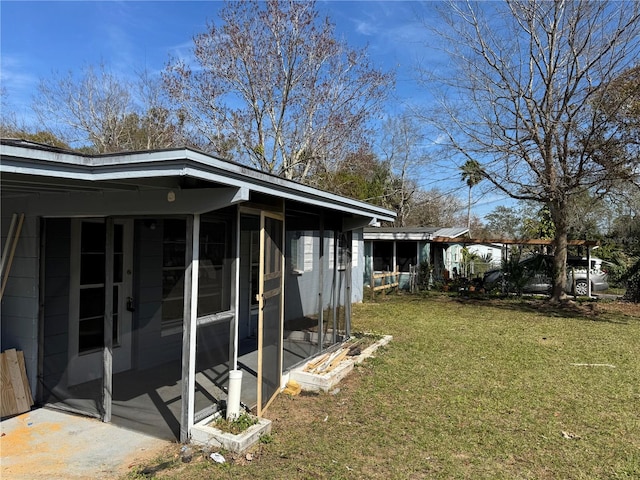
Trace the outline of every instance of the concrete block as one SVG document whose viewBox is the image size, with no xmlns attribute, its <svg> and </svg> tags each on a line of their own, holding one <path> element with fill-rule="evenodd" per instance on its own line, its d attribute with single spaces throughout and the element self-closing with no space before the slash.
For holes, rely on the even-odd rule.
<svg viewBox="0 0 640 480">
<path fill-rule="evenodd" d="M 371 357 L 377 349 L 388 344 L 392 339 L 392 335 L 386 335 L 362 351 L 360 355 L 353 357 L 349 357 L 344 360 L 334 369 L 328 373 L 320 374 L 316 374 L 304 371 L 306 364 L 300 366 L 293 370 L 289 374 L 289 379 L 294 380 L 299 383 L 304 391 L 319 391 L 328 392 L 332 389 L 353 370 L 355 364 L 359 364 L 367 358 Z M 312 362 L 315 359 L 311 358 L 308 363 Z"/>
<path fill-rule="evenodd" d="M 222 431 L 209 425 L 217 418 L 213 415 L 194 425 L 191 431 L 191 442 L 198 445 L 207 446 L 224 449 L 236 453 L 240 453 L 246 450 L 258 442 L 261 436 L 271 432 L 271 420 L 263 418 L 259 419 L 258 423 L 249 427 L 249 428 L 237 435 Z"/>
</svg>

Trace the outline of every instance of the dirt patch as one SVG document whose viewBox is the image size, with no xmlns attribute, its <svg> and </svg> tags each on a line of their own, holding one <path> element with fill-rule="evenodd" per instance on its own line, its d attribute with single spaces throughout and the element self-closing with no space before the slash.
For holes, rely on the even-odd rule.
<svg viewBox="0 0 640 480">
<path fill-rule="evenodd" d="M 447 301 L 466 304 L 471 304 L 531 312 L 537 312 L 543 315 L 559 317 L 589 318 L 594 320 L 611 321 L 618 321 L 631 318 L 640 320 L 640 303 L 634 303 L 622 301 L 593 300 L 589 301 L 576 301 L 568 299 L 560 303 L 551 303 L 548 298 L 523 297 L 519 298 L 461 297 L 452 297 L 442 296 L 438 301 Z"/>
<path fill-rule="evenodd" d="M 625 302 L 621 301 L 615 302 L 608 302 L 598 304 L 598 309 L 602 311 L 610 313 L 614 313 L 626 315 L 631 317 L 640 318 L 640 303 Z"/>
</svg>

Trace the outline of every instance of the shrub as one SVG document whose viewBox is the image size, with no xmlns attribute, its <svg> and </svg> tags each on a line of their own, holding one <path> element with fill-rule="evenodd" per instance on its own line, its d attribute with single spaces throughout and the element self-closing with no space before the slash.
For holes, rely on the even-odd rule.
<svg viewBox="0 0 640 480">
<path fill-rule="evenodd" d="M 640 258 L 628 271 L 626 277 L 627 289 L 623 299 L 629 301 L 640 303 Z"/>
</svg>

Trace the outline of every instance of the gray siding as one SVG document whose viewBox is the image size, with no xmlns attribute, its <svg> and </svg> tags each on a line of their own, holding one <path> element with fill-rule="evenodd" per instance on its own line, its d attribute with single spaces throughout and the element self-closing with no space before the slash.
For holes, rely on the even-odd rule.
<svg viewBox="0 0 640 480">
<path fill-rule="evenodd" d="M 312 252 L 305 252 L 306 255 L 312 254 L 312 263 L 311 268 L 305 272 L 301 267 L 297 274 L 290 269 L 291 261 L 288 250 L 286 253 L 287 257 L 285 264 L 287 265 L 285 280 L 285 321 L 319 314 L 320 269 L 320 242 L 319 231 L 305 231 L 304 234 L 308 236 L 313 235 L 311 244 Z M 287 248 L 293 240 L 291 236 L 291 232 L 287 232 Z M 326 275 L 328 266 L 325 260 L 324 270 Z M 327 254 L 325 250 L 325 259 Z"/>
<path fill-rule="evenodd" d="M 162 222 L 158 222 L 158 227 L 154 229 L 147 228 L 143 221 L 136 221 L 134 237 L 134 271 L 137 276 L 134 278 L 137 303 L 134 322 L 134 337 L 137 347 L 133 350 L 136 354 L 135 366 L 139 369 L 147 369 L 174 360 L 181 358 L 182 344 L 182 333 L 162 336 L 161 326 L 162 314 L 162 274 L 163 238 Z"/>
<path fill-rule="evenodd" d="M 13 348 L 24 352 L 27 375 L 32 393 L 35 397 L 38 359 L 37 347 L 38 333 L 39 233 L 39 219 L 34 216 L 25 216 L 7 284 L 2 298 L 1 315 L 1 351 Z M 5 245 L 13 212 L 21 212 L 21 206 L 11 201 L 4 201 L 2 207 L 2 233 L 1 240 L 3 250 Z"/>
<path fill-rule="evenodd" d="M 47 401 L 48 392 L 54 391 L 61 383 L 66 371 L 68 362 L 69 332 L 70 257 L 71 225 L 70 219 L 48 219 L 46 222 L 44 290 L 44 331 L 43 360 L 44 401 Z"/>
</svg>

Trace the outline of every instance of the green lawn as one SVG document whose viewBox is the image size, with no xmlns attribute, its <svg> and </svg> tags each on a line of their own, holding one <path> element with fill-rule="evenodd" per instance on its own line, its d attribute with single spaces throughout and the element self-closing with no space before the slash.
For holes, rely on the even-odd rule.
<svg viewBox="0 0 640 480">
<path fill-rule="evenodd" d="M 421 478 L 518 479 L 585 479 L 640 478 L 640 316 L 636 307 L 619 312 L 615 304 L 592 304 L 556 311 L 541 301 L 497 300 L 467 300 L 442 296 L 427 297 L 389 296 L 385 301 L 354 306 L 354 330 L 393 334 L 393 342 L 343 380 L 338 393 L 292 397 L 281 395 L 265 415 L 273 421 L 273 434 L 257 447 L 250 462 L 243 456 L 225 455 L 231 462 L 220 466 L 201 457 L 186 465 L 174 459 L 179 445 L 156 463 L 139 467 L 129 478 L 255 478 L 408 479 Z"/>
</svg>

